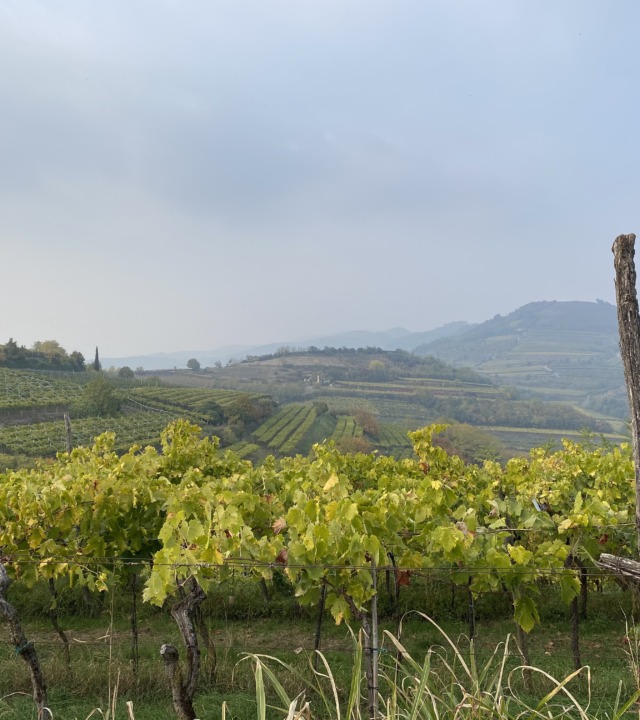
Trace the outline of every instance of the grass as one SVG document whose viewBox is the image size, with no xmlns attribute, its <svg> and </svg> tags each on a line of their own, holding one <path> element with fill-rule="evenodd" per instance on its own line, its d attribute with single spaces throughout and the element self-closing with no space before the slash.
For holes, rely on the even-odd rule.
<svg viewBox="0 0 640 720">
<path fill-rule="evenodd" d="M 267 691 L 267 682 L 271 686 L 275 712 L 289 720 L 313 715 L 334 719 L 360 720 L 373 714 L 383 720 L 436 720 L 447 718 L 510 720 L 539 717 L 554 720 L 562 718 L 601 719 L 622 718 L 633 709 L 639 694 L 636 689 L 624 695 L 621 686 L 610 706 L 598 705 L 593 713 L 590 693 L 591 675 L 588 668 L 574 671 L 558 682 L 550 673 L 534 666 L 518 665 L 510 669 L 510 637 L 497 645 L 485 660 L 480 660 L 472 642 L 465 654 L 437 623 L 419 612 L 417 617 L 429 624 L 436 633 L 439 642 L 430 647 L 421 660 L 415 660 L 401 640 L 402 622 L 396 636 L 387 630 L 383 635 L 397 655 L 382 666 L 376 691 L 364 687 L 362 637 L 354 644 L 350 682 L 341 684 L 329 660 L 324 654 L 320 655 L 319 669 L 303 675 L 295 668 L 273 657 L 254 654 L 245 657 L 254 664 L 256 695 L 255 709 L 258 720 L 266 720 L 270 697 Z M 300 691 L 293 697 L 280 681 L 285 673 L 297 677 Z M 586 687 L 586 701 L 581 701 L 573 688 L 578 682 Z M 519 680 L 528 678 L 526 691 L 518 689 Z M 539 685 L 537 696 L 533 695 L 533 680 Z"/>
<path fill-rule="evenodd" d="M 50 702 L 55 718 L 87 718 L 94 708 L 108 709 L 115 685 L 120 699 L 118 717 L 127 719 L 125 701 L 133 701 L 136 720 L 174 718 L 170 696 L 158 651 L 162 643 L 174 642 L 184 656 L 175 625 L 167 613 L 142 606 L 139 619 L 140 663 L 137 675 L 132 669 L 127 597 L 123 595 L 94 609 L 95 617 L 83 613 L 79 596 L 68 592 L 61 599 L 61 624 L 71 640 L 71 668 L 66 668 L 62 645 L 45 614 L 50 601 L 46 588 L 24 593 L 16 584 L 12 599 L 20 608 L 27 635 L 37 647 L 50 688 Z M 270 610 L 263 605 L 258 588 L 240 578 L 212 593 L 205 606 L 207 623 L 216 646 L 218 667 L 216 683 L 209 682 L 204 672 L 196 703 L 200 718 L 221 718 L 224 701 L 227 717 L 240 720 L 256 717 L 256 693 L 255 661 L 238 662 L 244 657 L 277 658 L 278 680 L 292 700 L 306 687 L 299 678 L 309 676 L 315 629 L 315 613 L 299 610 L 290 596 L 274 588 Z M 433 580 L 402 589 L 402 611 L 419 606 L 439 618 L 438 627 L 423 614 L 411 612 L 404 618 L 400 640 L 406 653 L 420 662 L 431 652 L 431 668 L 447 669 L 435 658 L 434 649 L 443 646 L 443 631 L 464 658 L 473 653 L 475 664 L 484 666 L 514 628 L 507 601 L 500 596 L 480 597 L 476 603 L 477 633 L 472 646 L 466 634 L 466 594 Z M 581 649 L 583 662 L 590 666 L 589 678 L 584 670 L 567 685 L 578 702 L 608 712 L 614 707 L 620 683 L 623 698 L 629 696 L 636 686 L 629 655 L 629 633 L 625 633 L 625 615 L 631 617 L 631 594 L 612 585 L 603 592 L 590 592 L 590 619 L 581 623 Z M 549 688 L 546 674 L 563 679 L 573 672 L 567 610 L 553 592 L 543 590 L 542 624 L 529 635 L 530 660 L 541 672 L 534 673 L 532 690 L 526 689 L 516 668 L 523 663 L 513 640 L 499 652 L 511 691 L 527 702 L 537 702 Z M 30 684 L 25 666 L 4 637 L 0 635 L 0 719 L 23 720 L 34 718 Z M 342 701 L 349 690 L 354 670 L 353 638 L 347 627 L 334 625 L 330 617 L 325 618 L 321 647 Z M 395 673 L 394 660 L 397 648 L 393 640 L 398 625 L 392 616 L 381 614 L 381 668 L 388 677 Z M 269 704 L 277 701 L 273 686 L 268 692 Z M 384 594 L 381 598 L 381 613 L 386 608 Z"/>
</svg>

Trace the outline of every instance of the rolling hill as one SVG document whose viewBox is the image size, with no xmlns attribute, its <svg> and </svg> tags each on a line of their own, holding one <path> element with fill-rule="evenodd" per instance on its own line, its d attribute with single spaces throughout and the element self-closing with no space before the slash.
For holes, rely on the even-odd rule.
<svg viewBox="0 0 640 720">
<path fill-rule="evenodd" d="M 519 391 L 498 386 L 485 375 L 463 367 L 454 367 L 432 357 L 422 357 L 403 351 L 384 351 L 373 348 L 354 350 L 336 348 L 303 352 L 285 351 L 195 373 L 187 371 L 168 371 L 158 374 L 164 382 L 233 389 L 237 391 L 270 394 L 281 403 L 280 414 L 293 405 L 298 407 L 297 420 L 285 413 L 280 418 L 282 425 L 270 436 L 254 435 L 253 442 L 265 442 L 269 450 L 278 452 L 280 441 L 285 445 L 285 452 L 306 452 L 310 446 L 309 437 L 318 442 L 328 437 L 340 440 L 344 434 L 366 442 L 351 442 L 350 446 L 396 452 L 407 445 L 406 432 L 443 419 L 474 427 L 498 439 L 508 454 L 526 452 L 529 448 L 565 437 L 579 438 L 583 429 L 609 435 L 613 441 L 621 439 L 622 422 L 595 416 L 569 403 L 554 401 L 546 402 Z M 296 432 L 297 422 L 307 424 L 307 430 L 293 443 L 285 430 L 285 414 L 290 433 Z M 315 404 L 317 413 L 313 421 L 299 408 L 305 404 L 308 410 Z M 376 429 L 372 432 L 366 431 L 367 422 Z"/>
<path fill-rule="evenodd" d="M 537 302 L 526 305 L 505 316 L 499 316 L 463 331 L 455 337 L 440 338 L 416 347 L 415 352 L 423 356 L 431 355 L 456 366 L 467 366 L 500 385 L 515 387 L 529 392 L 531 396 L 547 400 L 562 400 L 596 412 L 624 419 L 629 415 L 622 367 L 619 357 L 616 306 L 603 302 L 575 302 Z"/>
</svg>

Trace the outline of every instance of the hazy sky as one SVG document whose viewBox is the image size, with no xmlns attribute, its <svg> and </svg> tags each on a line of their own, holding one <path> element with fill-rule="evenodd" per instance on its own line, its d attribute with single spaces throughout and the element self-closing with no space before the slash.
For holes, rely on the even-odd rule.
<svg viewBox="0 0 640 720">
<path fill-rule="evenodd" d="M 66 349 L 111 356 L 290 340 L 348 329 L 380 330 L 395 326 L 424 331 L 453 320 L 481 321 L 535 300 L 614 300 L 612 242 L 617 234 L 640 230 L 640 56 L 637 39 L 640 17 L 638 0 L 227 0 L 3 0 L 0 4 L 0 342 L 57 339 Z"/>
</svg>

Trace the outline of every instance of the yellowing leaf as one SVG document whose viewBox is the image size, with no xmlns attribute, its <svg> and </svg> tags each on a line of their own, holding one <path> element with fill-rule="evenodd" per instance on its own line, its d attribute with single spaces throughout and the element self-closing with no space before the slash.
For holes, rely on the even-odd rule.
<svg viewBox="0 0 640 720">
<path fill-rule="evenodd" d="M 352 521 L 358 514 L 358 507 L 356 503 L 351 503 L 345 512 L 345 517 L 348 522 Z"/>
<path fill-rule="evenodd" d="M 349 607 L 347 603 L 344 598 L 338 597 L 332 605 L 330 609 L 333 616 L 337 625 L 341 623 L 344 618 L 349 616 Z"/>
<path fill-rule="evenodd" d="M 521 546 L 512 545 L 508 547 L 508 552 L 510 556 L 516 564 L 523 565 L 527 564 L 531 559 L 533 555 L 532 552 Z"/>
<path fill-rule="evenodd" d="M 451 527 L 437 527 L 433 533 L 433 540 L 435 545 L 441 547 L 446 552 L 452 551 L 464 538 L 463 534 L 457 528 Z"/>
<path fill-rule="evenodd" d="M 574 524 L 574 522 L 572 518 L 568 518 L 561 522 L 558 526 L 558 531 L 560 532 L 564 532 L 571 528 Z"/>
<path fill-rule="evenodd" d="M 333 474 L 325 484 L 323 488 L 323 492 L 328 492 L 330 490 L 336 485 L 338 484 L 339 480 L 338 476 L 334 474 Z"/>
</svg>

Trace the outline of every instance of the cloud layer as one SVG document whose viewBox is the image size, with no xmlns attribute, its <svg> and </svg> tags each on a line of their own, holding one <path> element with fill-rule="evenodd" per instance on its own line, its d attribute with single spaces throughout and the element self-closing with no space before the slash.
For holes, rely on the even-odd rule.
<svg viewBox="0 0 640 720">
<path fill-rule="evenodd" d="M 108 356 L 285 340 L 351 328 L 424 330 L 455 319 L 478 321 L 539 299 L 613 299 L 611 243 L 617 234 L 638 228 L 637 58 L 634 34 L 640 11 L 634 3 L 473 1 L 416 3 L 352 0 L 176 2 L 108 0 L 54 3 L 17 0 L 0 5 L 0 236 L 4 274 L 0 289 L 5 335 L 26 344 L 50 338 L 89 354 L 97 343 Z"/>
</svg>

